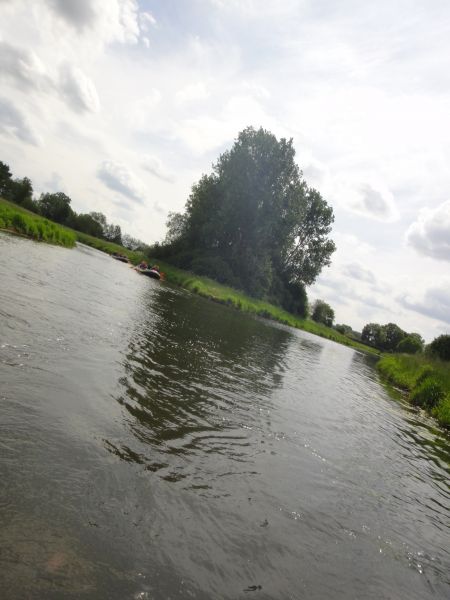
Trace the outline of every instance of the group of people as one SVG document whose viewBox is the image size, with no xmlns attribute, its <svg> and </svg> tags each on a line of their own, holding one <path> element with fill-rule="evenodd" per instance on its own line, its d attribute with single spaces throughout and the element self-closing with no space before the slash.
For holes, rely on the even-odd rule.
<svg viewBox="0 0 450 600">
<path fill-rule="evenodd" d="M 154 265 L 150 267 L 148 265 L 145 261 L 142 261 L 138 266 L 139 269 L 146 270 L 148 269 L 156 271 L 160 274 L 160 270 L 159 265 Z"/>
</svg>

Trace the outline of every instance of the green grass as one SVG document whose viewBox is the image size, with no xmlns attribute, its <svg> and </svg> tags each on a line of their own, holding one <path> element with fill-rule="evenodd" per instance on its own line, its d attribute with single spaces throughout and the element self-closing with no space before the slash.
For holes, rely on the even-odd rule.
<svg viewBox="0 0 450 600">
<path fill-rule="evenodd" d="M 36 240 L 67 247 L 71 247 L 75 246 L 76 238 L 74 232 L 57 224 L 5 200 L 0 198 L 0 229 L 2 229 L 17 233 Z"/>
<path fill-rule="evenodd" d="M 450 364 L 424 355 L 384 355 L 377 364 L 378 369 L 385 379 L 408 392 L 409 398 L 412 403 L 425 409 L 436 418 L 441 425 L 450 428 Z"/>
<path fill-rule="evenodd" d="M 67 228 L 70 232 L 71 230 L 75 236 L 77 241 L 84 244 L 106 253 L 109 254 L 116 252 L 120 253 L 128 257 L 133 264 L 137 264 L 146 258 L 142 252 L 138 252 L 132 251 L 120 245 L 100 239 L 78 231 Z"/>
</svg>

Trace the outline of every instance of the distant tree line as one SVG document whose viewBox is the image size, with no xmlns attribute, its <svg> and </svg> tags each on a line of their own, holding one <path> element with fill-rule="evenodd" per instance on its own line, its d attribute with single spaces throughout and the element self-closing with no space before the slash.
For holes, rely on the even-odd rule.
<svg viewBox="0 0 450 600">
<path fill-rule="evenodd" d="M 424 353 L 429 356 L 445 361 L 450 361 L 450 335 L 446 334 L 441 335 L 434 339 L 430 344 L 426 345 L 422 336 L 418 333 L 407 333 L 394 323 L 390 323 L 383 325 L 376 323 L 369 323 L 364 326 L 361 332 L 354 331 L 351 326 L 344 324 L 337 324 L 333 327 L 341 333 L 352 339 L 356 340 L 378 349 L 383 352 L 411 354 L 417 354 Z"/>
<path fill-rule="evenodd" d="M 262 297 L 304 317 L 307 312 L 307 297 L 305 287 L 313 283 L 324 266 L 328 265 L 336 246 L 329 236 L 334 219 L 333 211 L 317 190 L 308 187 L 297 164 L 292 140 L 280 139 L 262 128 L 257 130 L 250 127 L 240 132 L 232 148 L 222 154 L 213 166 L 212 173 L 203 176 L 193 187 L 183 213 L 171 213 L 167 222 L 168 232 L 164 242 L 150 248 L 153 256 L 165 259 L 178 266 L 209 277 L 243 290 L 255 297 Z"/>
<path fill-rule="evenodd" d="M 34 199 L 32 183 L 28 177 L 13 179 L 9 166 L 0 161 L 0 197 L 15 203 L 26 209 L 45 217 L 55 222 L 92 236 L 122 245 L 131 250 L 148 248 L 144 243 L 126 234 L 122 234 L 120 226 L 107 222 L 105 215 L 99 212 L 77 213 L 71 208 L 71 198 L 62 192 L 40 194 L 39 199 Z"/>
<path fill-rule="evenodd" d="M 361 341 L 384 352 L 397 352 L 413 354 L 423 351 L 424 346 L 424 341 L 420 334 L 416 333 L 407 333 L 394 323 L 390 323 L 383 325 L 375 323 L 368 323 L 363 328 L 361 334 Z"/>
</svg>

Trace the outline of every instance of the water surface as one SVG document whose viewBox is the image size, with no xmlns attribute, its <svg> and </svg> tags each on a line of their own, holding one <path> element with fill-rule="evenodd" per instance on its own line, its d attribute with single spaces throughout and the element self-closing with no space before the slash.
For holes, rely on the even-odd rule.
<svg viewBox="0 0 450 600">
<path fill-rule="evenodd" d="M 391 397 L 378 380 L 371 358 L 309 334 L 253 318 L 139 275 L 127 266 L 85 246 L 70 251 L 0 234 L 0 587 L 4 600 L 20 598 L 201 599 L 425 599 L 450 597 L 450 545 L 449 440 L 434 423 Z"/>
</svg>

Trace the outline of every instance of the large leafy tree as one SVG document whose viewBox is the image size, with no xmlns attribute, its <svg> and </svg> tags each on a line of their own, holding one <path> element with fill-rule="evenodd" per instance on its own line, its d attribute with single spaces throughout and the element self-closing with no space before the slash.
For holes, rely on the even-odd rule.
<svg viewBox="0 0 450 600">
<path fill-rule="evenodd" d="M 170 214 L 168 226 L 168 255 L 183 257 L 183 267 L 199 264 L 205 265 L 205 257 L 224 273 L 225 264 L 239 285 L 256 296 L 265 295 L 279 286 L 308 285 L 314 282 L 323 267 L 328 264 L 336 245 L 328 238 L 334 218 L 332 209 L 315 189 L 308 188 L 296 163 L 292 140 L 280 139 L 262 128 L 258 130 L 249 127 L 240 133 L 232 148 L 220 156 L 211 174 L 205 175 L 193 187 L 184 214 Z"/>
<path fill-rule="evenodd" d="M 1 161 L 0 162 L 0 197 L 7 197 L 10 189 L 12 179 L 12 175 L 9 166 Z"/>
<path fill-rule="evenodd" d="M 49 219 L 59 223 L 64 223 L 68 221 L 69 217 L 72 217 L 73 213 L 71 206 L 70 207 L 71 199 L 64 192 L 57 192 L 55 193 L 49 193 L 41 194 L 38 204 L 38 209 L 41 214 Z"/>
<path fill-rule="evenodd" d="M 444 361 L 450 361 L 450 334 L 444 334 L 439 336 L 432 341 L 428 347 L 428 351 L 433 355 L 439 358 Z"/>
<path fill-rule="evenodd" d="M 320 299 L 315 301 L 312 308 L 312 313 L 311 318 L 315 321 L 326 325 L 332 327 L 335 315 L 334 311 L 329 304 Z"/>
<path fill-rule="evenodd" d="M 399 342 L 396 348 L 396 352 L 403 353 L 412 354 L 416 354 L 422 352 L 424 345 L 424 341 L 421 335 L 417 333 L 410 333 Z"/>
</svg>

